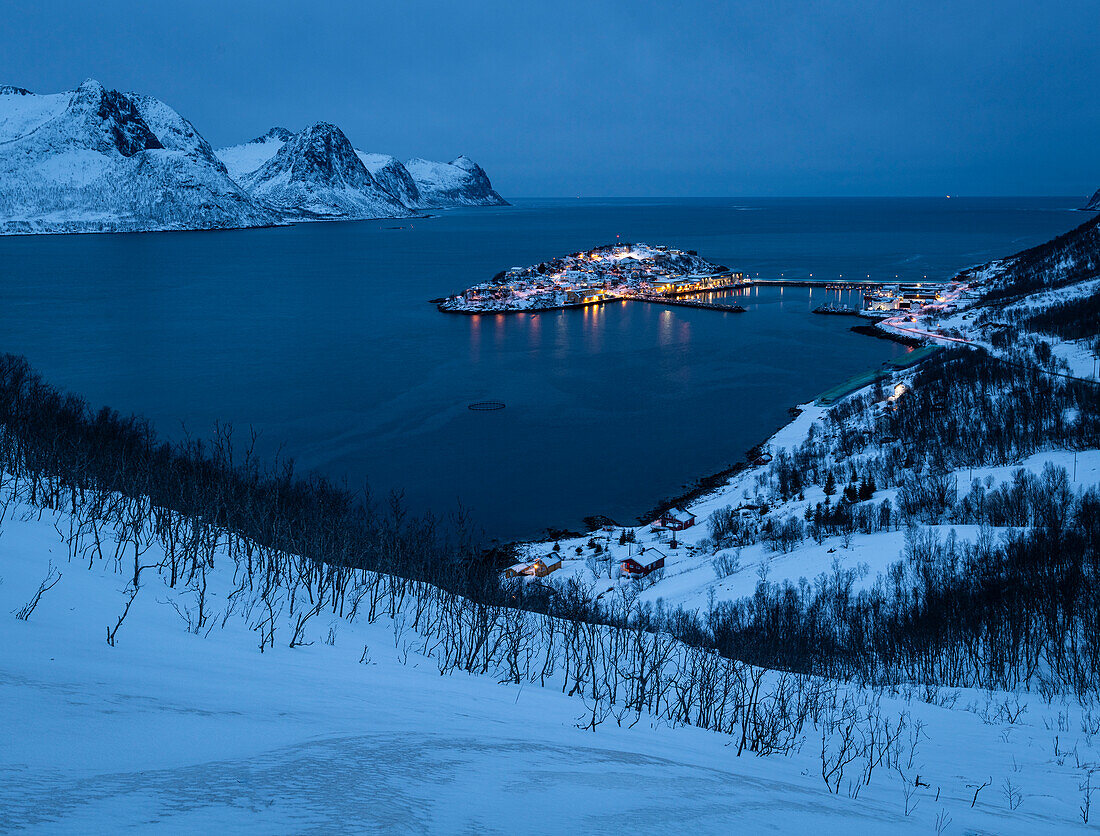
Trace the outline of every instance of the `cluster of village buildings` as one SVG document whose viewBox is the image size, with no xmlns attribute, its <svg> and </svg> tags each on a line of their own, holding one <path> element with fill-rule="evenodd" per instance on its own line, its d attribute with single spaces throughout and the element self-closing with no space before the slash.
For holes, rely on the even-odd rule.
<svg viewBox="0 0 1100 836">
<path fill-rule="evenodd" d="M 665 553 L 651 546 L 638 546 L 636 550 L 632 545 L 628 555 L 619 561 L 619 568 L 622 576 L 630 578 L 641 578 L 649 575 L 665 566 Z M 545 555 L 511 565 L 505 571 L 506 577 L 513 578 L 523 577 L 534 578 L 544 578 L 562 567 L 562 558 L 558 551 L 554 550 Z M 649 525 L 653 530 L 675 532 L 684 530 L 696 525 L 696 516 L 691 512 L 681 507 L 677 506 L 668 509 Z M 612 530 L 613 526 L 606 530 Z"/>
<path fill-rule="evenodd" d="M 557 258 L 528 267 L 514 267 L 499 274 L 491 281 L 474 286 L 440 303 L 441 310 L 468 312 L 503 310 L 536 310 L 589 304 L 608 300 L 652 296 L 664 296 L 731 287 L 746 281 L 745 274 L 711 263 L 694 252 L 644 244 L 608 245 Z"/>
<path fill-rule="evenodd" d="M 917 283 L 901 283 L 881 286 L 864 294 L 863 301 L 863 312 L 870 314 L 892 314 L 902 311 L 918 311 L 929 305 L 945 302 L 945 294 L 954 291 L 957 285 L 953 283 L 946 285 L 939 283 Z"/>
</svg>

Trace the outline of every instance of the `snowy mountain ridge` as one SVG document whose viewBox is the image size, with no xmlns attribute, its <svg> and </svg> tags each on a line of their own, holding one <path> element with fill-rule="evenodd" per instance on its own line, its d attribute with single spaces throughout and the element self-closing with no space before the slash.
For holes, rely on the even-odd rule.
<svg viewBox="0 0 1100 836">
<path fill-rule="evenodd" d="M 41 96 L 11 87 L 0 89 L 0 233 L 109 232 L 248 227 L 273 224 L 280 219 L 268 209 L 258 205 L 237 185 L 192 124 L 155 98 L 109 90 L 90 78 L 72 92 Z"/>
<path fill-rule="evenodd" d="M 438 162 L 415 158 L 403 163 L 392 155 L 369 152 L 356 148 L 355 152 L 378 186 L 409 210 L 472 206 L 503 206 L 508 204 L 493 188 L 488 177 L 480 166 L 465 156 L 461 156 L 450 162 Z M 247 186 L 249 176 L 272 159 L 293 135 L 284 128 L 274 128 L 247 143 L 223 148 L 216 152 L 235 180 Z"/>
<path fill-rule="evenodd" d="M 495 205 L 508 205 L 506 201 L 495 191 L 483 169 L 476 163 L 463 155 L 448 163 L 438 162 L 417 158 L 406 161 L 405 168 L 415 182 L 426 204 L 432 206 Z"/>
<path fill-rule="evenodd" d="M 278 126 L 250 142 L 215 151 L 192 123 L 156 97 L 107 89 L 91 78 L 72 91 L 41 95 L 16 86 L 0 86 L 0 234 L 151 231 L 256 227 L 310 219 L 409 217 L 419 209 L 452 205 L 502 205 L 477 164 L 460 165 L 438 196 L 432 187 L 423 192 L 405 167 L 395 158 L 356 151 L 336 126 L 318 123 L 297 134 Z M 289 146 L 279 163 L 274 159 Z"/>
<path fill-rule="evenodd" d="M 367 169 L 342 131 L 330 123 L 317 123 L 286 139 L 269 161 L 256 170 L 242 176 L 240 182 L 253 198 L 290 216 L 300 214 L 306 217 L 360 219 L 386 217 L 407 217 L 416 213 L 380 186 Z"/>
</svg>

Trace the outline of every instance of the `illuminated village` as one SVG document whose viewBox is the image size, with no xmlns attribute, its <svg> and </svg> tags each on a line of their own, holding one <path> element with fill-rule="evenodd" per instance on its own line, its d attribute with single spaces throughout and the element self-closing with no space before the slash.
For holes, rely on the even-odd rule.
<svg viewBox="0 0 1100 836">
<path fill-rule="evenodd" d="M 708 261 L 695 252 L 638 243 L 604 246 L 560 257 L 528 267 L 514 267 L 498 274 L 488 281 L 439 302 L 440 311 L 471 313 L 544 310 L 580 306 L 615 299 L 666 297 L 692 292 L 730 288 L 747 282 L 745 275 Z"/>
<path fill-rule="evenodd" d="M 864 294 L 862 313 L 871 316 L 890 316 L 899 312 L 916 311 L 945 302 L 947 298 L 944 293 L 950 294 L 958 288 L 957 283 L 942 284 L 938 282 L 884 284 Z"/>
<path fill-rule="evenodd" d="M 744 311 L 740 305 L 711 300 L 676 300 L 679 296 L 758 285 L 788 285 L 863 290 L 862 306 L 858 308 L 833 304 L 817 309 L 817 313 L 860 314 L 874 318 L 894 316 L 900 313 L 942 307 L 953 287 L 934 282 L 912 283 L 856 282 L 816 279 L 771 279 L 749 278 L 746 274 L 712 262 L 691 251 L 639 243 L 600 246 L 526 267 L 513 267 L 456 295 L 432 301 L 444 312 L 472 314 L 551 310 L 590 305 L 615 300 L 635 300 L 682 304 L 726 311 Z"/>
</svg>

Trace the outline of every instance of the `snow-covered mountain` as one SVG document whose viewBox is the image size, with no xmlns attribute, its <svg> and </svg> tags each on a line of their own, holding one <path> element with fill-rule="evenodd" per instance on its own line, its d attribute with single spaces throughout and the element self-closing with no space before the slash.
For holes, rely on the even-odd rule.
<svg viewBox="0 0 1100 836">
<path fill-rule="evenodd" d="M 349 218 L 407 217 L 415 212 L 382 188 L 367 169 L 342 131 L 334 125 L 322 122 L 315 124 L 288 138 L 271 158 L 259 168 L 242 176 L 239 182 L 255 199 L 286 213 L 325 218 Z"/>
<path fill-rule="evenodd" d="M 415 159 L 404 164 L 394 156 L 355 149 L 355 153 L 371 175 L 377 186 L 408 209 L 425 209 L 438 207 L 508 205 L 493 188 L 483 169 L 471 160 L 463 156 L 449 163 Z M 293 134 L 283 128 L 276 127 L 249 142 L 220 149 L 216 152 L 234 179 L 243 184 L 248 176 L 272 160 Z"/>
<path fill-rule="evenodd" d="M 99 232 L 226 228 L 266 225 L 277 222 L 278 217 L 267 208 L 257 205 L 233 179 L 192 124 L 154 97 L 108 90 L 90 78 L 73 91 L 40 96 L 17 87 L 0 87 L 0 233 Z"/>
<path fill-rule="evenodd" d="M 1086 205 L 1082 209 L 1090 211 L 1100 211 L 1100 189 L 1098 189 L 1092 196 Z"/>
<path fill-rule="evenodd" d="M 423 205 L 433 207 L 486 205 L 508 205 L 506 201 L 494 190 L 488 177 L 480 166 L 465 156 L 461 156 L 448 163 L 437 162 L 416 158 L 407 161 L 404 166 L 415 182 Z"/>
<path fill-rule="evenodd" d="M 299 219 L 409 217 L 422 208 L 457 205 L 504 205 L 480 167 L 463 157 L 449 164 L 416 160 L 417 176 L 392 156 L 357 151 L 337 127 L 321 122 L 295 134 L 278 126 L 250 142 L 214 151 L 192 123 L 153 96 L 109 90 L 91 78 L 72 91 L 40 95 L 18 87 L 0 86 L 0 234 L 108 232 L 232 228 L 271 225 Z"/>
</svg>

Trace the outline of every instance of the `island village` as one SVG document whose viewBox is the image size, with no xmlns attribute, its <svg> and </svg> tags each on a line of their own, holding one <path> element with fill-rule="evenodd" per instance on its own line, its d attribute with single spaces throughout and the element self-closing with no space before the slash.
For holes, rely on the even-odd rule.
<svg viewBox="0 0 1100 836">
<path fill-rule="evenodd" d="M 513 267 L 456 295 L 434 301 L 442 312 L 468 314 L 529 312 L 581 307 L 610 301 L 627 300 L 680 304 L 729 312 L 744 312 L 743 306 L 717 301 L 683 300 L 676 297 L 736 289 L 754 285 L 798 285 L 864 291 L 860 308 L 829 304 L 817 309 L 818 313 L 862 315 L 877 318 L 920 309 L 943 302 L 945 287 L 940 283 L 911 283 L 809 279 L 757 279 L 701 257 L 696 251 L 636 243 L 605 245 L 559 257 L 527 267 Z"/>
<path fill-rule="evenodd" d="M 664 297 L 707 290 L 729 289 L 745 282 L 745 275 L 708 261 L 695 252 L 638 243 L 602 246 L 560 257 L 528 267 L 513 267 L 498 274 L 489 281 L 472 287 L 439 303 L 440 310 L 459 313 L 472 313 L 546 310 L 586 305 L 616 299 Z"/>
</svg>

